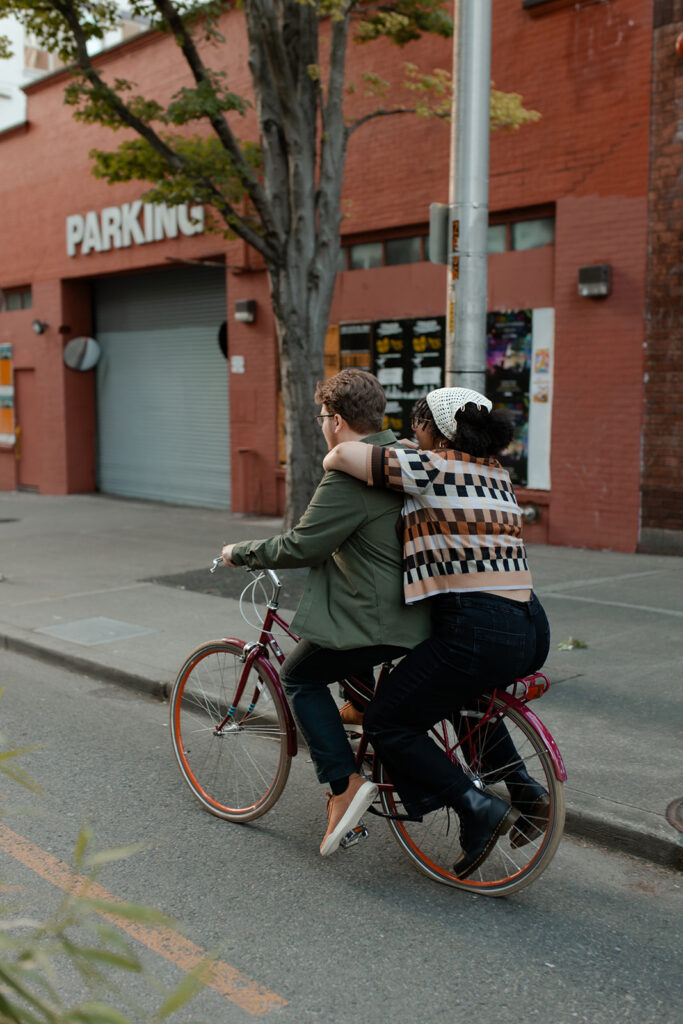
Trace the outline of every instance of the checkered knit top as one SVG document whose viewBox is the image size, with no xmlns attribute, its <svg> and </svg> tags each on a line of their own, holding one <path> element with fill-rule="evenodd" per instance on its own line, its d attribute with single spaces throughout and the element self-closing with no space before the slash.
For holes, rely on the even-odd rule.
<svg viewBox="0 0 683 1024">
<path fill-rule="evenodd" d="M 407 496 L 403 507 L 404 595 L 407 604 L 444 592 L 531 589 L 532 583 L 521 533 L 521 512 L 516 500 L 508 473 L 496 459 L 474 457 L 450 449 L 440 452 L 374 446 L 371 453 L 368 483 L 403 492 Z"/>
</svg>

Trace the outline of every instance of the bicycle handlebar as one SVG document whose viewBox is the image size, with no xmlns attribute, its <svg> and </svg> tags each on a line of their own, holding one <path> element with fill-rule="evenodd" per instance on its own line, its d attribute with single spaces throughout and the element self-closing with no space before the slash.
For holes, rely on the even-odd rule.
<svg viewBox="0 0 683 1024">
<path fill-rule="evenodd" d="M 245 566 L 247 572 L 262 572 L 266 573 L 268 577 L 275 587 L 279 590 L 282 585 L 280 579 L 275 571 L 271 569 L 252 569 Z M 220 566 L 225 564 L 222 558 L 222 554 L 213 559 L 212 565 L 209 570 L 210 573 L 215 573 Z"/>
</svg>

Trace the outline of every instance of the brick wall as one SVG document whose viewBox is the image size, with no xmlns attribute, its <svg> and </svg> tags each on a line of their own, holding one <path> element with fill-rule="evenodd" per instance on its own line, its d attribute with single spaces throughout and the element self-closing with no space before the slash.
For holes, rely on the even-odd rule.
<svg viewBox="0 0 683 1024">
<path fill-rule="evenodd" d="M 641 544 L 642 548 L 683 549 L 683 310 L 683 87 L 683 60 L 675 51 L 676 38 L 683 29 L 683 0 L 659 0 L 655 3 L 653 53 L 651 165 L 650 171 L 645 370 L 645 410 L 642 465 L 642 523 Z"/>
<path fill-rule="evenodd" d="M 643 328 L 647 197 L 599 196 L 567 197 L 557 203 L 555 291 L 556 333 L 551 460 L 551 522 L 549 540 L 553 543 L 634 551 L 638 540 L 639 470 L 642 415 Z M 612 292 L 607 298 L 589 299 L 577 295 L 578 267 L 606 262 L 612 269 Z"/>
<path fill-rule="evenodd" d="M 557 238 L 554 253 L 508 253 L 491 259 L 489 297 L 495 309 L 554 304 L 557 310 L 552 449 L 552 486 L 543 536 L 554 542 L 633 550 L 638 538 L 645 329 L 645 298 L 653 10 L 662 57 L 655 75 L 658 140 L 653 168 L 670 190 L 650 208 L 670 220 L 650 240 L 665 247 L 650 257 L 645 452 L 655 465 L 643 475 L 643 509 L 657 514 L 647 488 L 662 492 L 655 476 L 674 456 L 653 451 L 660 437 L 671 437 L 670 418 L 663 427 L 656 410 L 670 401 L 680 306 L 683 282 L 671 269 L 683 265 L 675 224 L 680 224 L 680 192 L 675 195 L 675 102 L 681 103 L 680 66 L 672 50 L 682 3 L 645 0 L 552 4 L 528 11 L 516 0 L 493 0 L 493 78 L 498 88 L 522 93 L 526 105 L 541 110 L 543 120 L 516 133 L 492 136 L 490 208 L 496 212 L 556 204 Z M 93 486 L 93 396 L 82 379 L 67 379 L 61 360 L 60 323 L 87 333 L 89 308 L 84 297 L 91 277 L 165 265 L 168 259 L 204 258 L 223 253 L 230 267 L 244 267 L 244 247 L 213 236 L 196 236 L 67 258 L 64 245 L 65 215 L 135 200 L 143 190 L 142 184 L 108 186 L 92 177 L 88 152 L 93 147 L 111 148 L 120 140 L 102 128 L 75 123 L 63 100 L 63 77 L 29 87 L 29 128 L 0 138 L 0 233 L 12 243 L 0 246 L 0 285 L 33 284 L 35 309 L 29 313 L 0 313 L 0 339 L 12 341 L 18 365 L 35 374 L 40 403 L 40 487 L 59 493 Z M 375 120 L 351 136 L 345 183 L 343 233 L 354 234 L 426 224 L 430 202 L 448 200 L 449 127 L 440 121 L 402 116 Z M 245 374 L 230 373 L 230 397 L 234 508 L 272 512 L 281 500 L 281 476 L 277 467 L 277 369 L 275 335 L 264 274 L 228 272 L 227 283 L 230 353 L 245 356 Z M 331 320 L 421 315 L 442 310 L 445 271 L 424 264 L 340 275 Z M 140 38 L 102 58 L 107 75 L 127 77 L 163 99 L 185 80 L 168 38 Z M 451 67 L 451 41 L 426 39 L 401 51 L 386 44 L 349 47 L 349 79 L 371 69 L 397 86 L 391 102 L 411 102 L 400 90 L 404 60 L 429 67 Z M 230 88 L 248 92 L 247 50 L 239 13 L 226 14 L 225 55 L 211 58 L 230 70 Z M 604 302 L 579 299 L 576 289 L 578 266 L 605 261 L 613 266 L 614 290 Z M 255 325 L 239 325 L 233 319 L 234 301 L 256 297 L 260 310 Z M 0 452 L 0 487 L 13 486 L 16 470 L 13 451 Z M 351 113 L 362 117 L 374 101 L 364 99 L 360 88 Z M 29 332 L 34 315 L 51 323 L 45 336 Z M 671 484 L 670 525 L 677 501 Z M 245 127 L 254 129 L 252 110 Z"/>
</svg>

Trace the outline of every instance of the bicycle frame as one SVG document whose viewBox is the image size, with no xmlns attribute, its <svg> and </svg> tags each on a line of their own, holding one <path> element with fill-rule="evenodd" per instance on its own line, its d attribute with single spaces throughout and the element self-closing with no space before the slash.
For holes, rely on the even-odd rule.
<svg viewBox="0 0 683 1024">
<path fill-rule="evenodd" d="M 246 642 L 238 638 L 225 637 L 226 641 L 241 648 L 244 665 L 240 678 L 235 698 L 235 704 L 239 701 L 244 690 L 250 670 L 256 661 L 259 661 L 261 669 L 267 673 L 281 701 L 287 720 L 287 753 L 291 756 L 296 756 L 298 745 L 296 726 L 290 707 L 280 681 L 279 673 L 269 660 L 271 650 L 279 666 L 284 662 L 285 656 L 272 632 L 274 626 L 280 628 L 293 640 L 298 643 L 300 639 L 290 628 L 288 624 L 278 613 L 276 604 L 269 603 L 264 618 L 258 641 Z M 252 705 L 252 710 L 258 698 L 256 693 Z"/>
<path fill-rule="evenodd" d="M 528 706 L 529 702 L 543 695 L 551 685 L 548 678 L 541 672 L 515 681 L 513 693 L 497 689 L 481 698 L 490 702 L 485 710 L 463 709 L 462 717 L 477 722 L 454 744 L 434 726 L 433 730 L 450 758 L 456 760 L 458 747 L 464 751 L 468 764 L 476 764 L 482 727 L 500 716 L 494 709 L 495 698 L 520 712 L 542 738 L 552 762 L 553 770 L 558 781 L 565 781 L 567 777 L 565 766 L 555 740 L 539 718 Z M 241 698 L 250 670 L 256 660 L 269 676 L 281 700 L 287 719 L 287 753 L 294 757 L 298 748 L 296 726 L 277 670 L 270 660 L 271 651 L 279 667 L 286 659 L 273 632 L 274 626 L 280 629 L 297 644 L 300 638 L 278 612 L 279 580 L 273 570 L 266 570 L 277 589 L 267 606 L 257 641 L 246 642 L 237 638 L 223 638 L 228 642 L 239 646 L 243 652 L 244 667 L 239 682 L 235 702 Z M 362 704 L 367 705 L 375 692 L 383 683 L 391 668 L 391 663 L 384 663 L 373 691 L 360 680 L 353 677 L 339 681 L 344 689 L 355 696 Z M 357 764 L 362 765 L 368 743 L 367 738 L 362 736 L 356 755 Z M 380 789 L 392 789 L 392 785 L 379 783 Z M 259 697 L 256 692 L 252 707 Z"/>
</svg>

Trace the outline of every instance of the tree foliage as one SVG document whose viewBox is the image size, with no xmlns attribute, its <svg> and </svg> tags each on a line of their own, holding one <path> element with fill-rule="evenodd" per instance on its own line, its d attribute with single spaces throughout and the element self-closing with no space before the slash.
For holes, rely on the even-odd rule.
<svg viewBox="0 0 683 1024">
<path fill-rule="evenodd" d="M 38 5 L 19 0 L 0 0 L 0 14 L 15 14 L 43 46 L 72 68 L 73 76 L 65 95 L 79 120 L 129 132 L 115 150 L 93 150 L 94 173 L 109 182 L 143 181 L 151 185 L 144 198 L 173 204 L 202 202 L 214 213 L 210 223 L 229 237 L 239 236 L 262 255 L 268 270 L 278 341 L 286 436 L 287 476 L 287 524 L 296 521 L 320 476 L 321 438 L 311 432 L 313 383 L 323 375 L 324 340 L 339 254 L 343 174 L 348 142 L 354 132 L 375 118 L 410 113 L 447 115 L 451 85 L 446 71 L 420 72 L 413 64 L 407 67 L 406 87 L 414 97 L 412 105 L 390 103 L 388 85 L 369 69 L 358 84 L 347 81 L 347 52 L 350 39 L 364 45 L 383 38 L 402 48 L 427 33 L 451 36 L 450 0 L 243 0 L 233 3 L 222 0 L 127 0 L 126 9 L 153 31 L 170 35 L 178 47 L 180 85 L 170 98 L 142 94 L 131 79 L 106 77 L 106 68 L 88 52 L 119 20 L 117 0 L 44 0 Z M 252 95 L 237 95 L 230 83 L 238 69 L 224 65 L 228 51 L 223 33 L 235 30 L 231 12 L 241 10 L 247 30 Z M 497 93 L 492 104 L 492 125 L 509 130 L 538 115 L 524 111 L 520 98 Z M 358 96 L 367 100 L 367 109 L 359 112 Z"/>
</svg>

